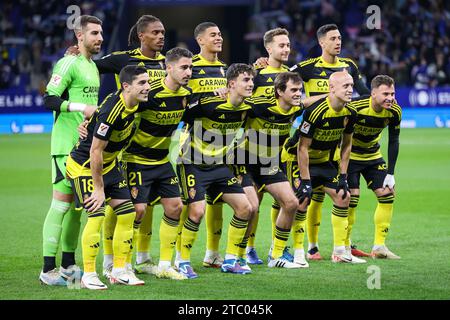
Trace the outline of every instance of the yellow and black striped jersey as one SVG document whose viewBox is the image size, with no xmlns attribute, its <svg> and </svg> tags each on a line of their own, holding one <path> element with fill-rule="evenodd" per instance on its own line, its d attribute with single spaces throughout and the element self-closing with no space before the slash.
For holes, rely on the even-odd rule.
<svg viewBox="0 0 450 320">
<path fill-rule="evenodd" d="M 228 153 L 233 151 L 236 134 L 244 123 L 247 111 L 251 109 L 251 106 L 244 102 L 238 106 L 234 106 L 227 100 L 213 96 L 201 98 L 186 110 L 184 120 L 187 124 L 189 136 L 181 146 L 180 154 L 183 162 L 204 165 L 212 165 L 223 164 Z"/>
<path fill-rule="evenodd" d="M 172 135 L 177 128 L 183 116 L 186 106 L 191 102 L 192 89 L 185 87 L 181 87 L 176 91 L 169 89 L 164 83 L 165 78 L 152 81 L 147 103 L 141 103 L 143 110 L 140 114 L 140 119 L 137 131 L 122 157 L 124 161 L 148 165 L 158 165 L 168 162 L 169 147 L 172 139 Z"/>
<path fill-rule="evenodd" d="M 254 79 L 253 97 L 268 96 L 274 96 L 274 83 L 276 76 L 280 73 L 284 72 L 289 71 L 288 67 L 283 64 L 280 68 L 276 68 L 269 66 L 264 68 L 260 68 L 256 69 L 256 75 Z"/>
<path fill-rule="evenodd" d="M 355 109 L 347 103 L 342 110 L 337 112 L 331 106 L 328 97 L 319 100 L 306 109 L 303 114 L 303 119 L 301 124 L 292 137 L 287 140 L 284 149 L 295 158 L 297 151 L 298 140 L 301 136 L 313 139 L 308 151 L 310 164 L 317 164 L 329 161 L 338 161 L 340 158 L 339 147 L 343 133 L 350 134 L 353 132 L 355 123 L 357 119 L 357 114 Z"/>
<path fill-rule="evenodd" d="M 287 111 L 281 108 L 276 97 L 263 97 L 252 98 L 245 100 L 251 105 L 252 109 L 248 111 L 245 126 L 246 134 L 245 147 L 249 157 L 253 159 L 259 159 L 261 163 L 267 163 L 271 159 L 279 157 L 283 144 L 289 136 L 294 120 L 303 113 L 303 105 L 297 106 L 293 106 Z"/>
<path fill-rule="evenodd" d="M 212 62 L 205 59 L 199 54 L 194 55 L 192 60 L 193 64 L 192 76 L 187 85 L 192 89 L 194 96 L 196 99 L 205 94 L 212 95 L 214 91 L 220 88 L 226 87 L 227 83 L 226 77 L 226 73 L 227 65 L 223 62 L 219 60 Z"/>
<path fill-rule="evenodd" d="M 91 118 L 87 127 L 88 135 L 84 140 L 80 139 L 71 152 L 70 157 L 73 161 L 67 161 L 67 174 L 72 178 L 84 175 L 90 175 L 90 150 L 92 143 L 94 137 L 108 142 L 103 152 L 103 174 L 107 173 L 114 167 L 117 157 L 128 144 L 135 131 L 134 118 L 135 113 L 140 111 L 139 104 L 132 107 L 126 107 L 121 90 L 107 96 L 103 102 Z"/>
<path fill-rule="evenodd" d="M 120 89 L 120 83 L 118 77 L 122 68 L 128 65 L 138 65 L 146 68 L 151 81 L 154 80 L 164 78 L 166 74 L 165 67 L 165 57 L 161 54 L 158 53 L 155 58 L 150 58 L 143 55 L 139 47 L 135 49 L 126 51 L 117 51 L 105 56 L 98 60 L 94 60 L 100 73 L 114 73 L 118 89 Z"/>
<path fill-rule="evenodd" d="M 381 137 L 381 133 L 388 125 L 391 132 L 398 136 L 400 132 L 400 125 L 402 113 L 401 107 L 397 104 L 394 103 L 389 109 L 383 109 L 379 112 L 375 111 L 372 106 L 372 98 L 369 96 L 362 96 L 353 100 L 350 104 L 357 111 L 358 117 L 354 129 L 350 159 L 362 161 L 368 161 L 378 159 L 382 157 L 380 149 L 379 141 Z"/>
<path fill-rule="evenodd" d="M 335 63 L 331 64 L 324 61 L 322 57 L 317 57 L 303 61 L 291 67 L 290 71 L 298 72 L 302 79 L 303 79 L 305 92 L 307 97 L 327 93 L 329 92 L 329 78 L 332 73 L 346 69 L 353 78 L 356 91 L 360 94 L 368 94 L 369 91 L 362 81 L 362 78 L 356 65 L 351 59 L 347 58 L 337 57 Z"/>
</svg>

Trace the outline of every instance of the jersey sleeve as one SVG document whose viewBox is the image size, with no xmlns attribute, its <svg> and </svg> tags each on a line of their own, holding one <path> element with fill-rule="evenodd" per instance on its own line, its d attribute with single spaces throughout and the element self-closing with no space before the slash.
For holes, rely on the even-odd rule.
<svg viewBox="0 0 450 320">
<path fill-rule="evenodd" d="M 360 96 L 361 95 L 365 95 L 370 93 L 370 91 L 364 83 L 361 75 L 359 71 L 359 69 L 353 60 L 349 59 L 350 68 L 349 72 L 352 76 L 354 81 L 354 87 Z"/>
<path fill-rule="evenodd" d="M 116 109 L 119 107 L 114 108 L 115 104 L 109 102 L 113 100 L 110 95 L 107 99 L 98 110 L 98 114 L 95 127 L 94 126 L 93 136 L 101 140 L 108 141 L 111 135 L 116 122 L 120 120 L 120 116 L 121 110 Z M 122 106 L 118 108 L 123 108 Z"/>
<path fill-rule="evenodd" d="M 349 117 L 348 118 L 347 117 L 348 121 L 344 129 L 344 133 L 346 134 L 350 134 L 354 132 L 354 127 L 357 121 L 357 112 L 355 109 L 351 108 L 349 108 L 351 113 Z"/>
<path fill-rule="evenodd" d="M 53 69 L 51 78 L 47 85 L 46 90 L 49 95 L 54 95 L 60 97 L 63 93 L 70 85 L 73 79 L 71 71 L 71 67 L 76 60 L 77 60 L 77 56 L 68 56 L 59 60 Z"/>
<path fill-rule="evenodd" d="M 304 112 L 302 122 L 298 130 L 299 130 L 300 137 L 301 136 L 308 138 L 313 138 L 315 129 L 316 127 L 316 123 L 311 120 L 311 107 Z"/>
<path fill-rule="evenodd" d="M 191 100 L 187 106 L 182 118 L 183 122 L 191 124 L 194 120 L 196 118 L 200 115 L 201 111 L 201 107 L 200 100 L 202 99 L 197 99 L 199 98 L 193 96 Z"/>
<path fill-rule="evenodd" d="M 122 68 L 127 65 L 128 60 L 128 56 L 126 53 L 122 52 L 114 52 L 110 54 L 105 56 L 100 59 L 94 61 L 98 69 L 100 74 L 110 73 L 119 74 Z"/>
</svg>

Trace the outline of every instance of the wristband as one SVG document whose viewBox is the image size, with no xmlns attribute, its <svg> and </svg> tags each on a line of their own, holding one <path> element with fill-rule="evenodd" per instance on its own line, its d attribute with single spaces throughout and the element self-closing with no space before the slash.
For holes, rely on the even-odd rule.
<svg viewBox="0 0 450 320">
<path fill-rule="evenodd" d="M 68 111 L 71 112 L 83 112 L 87 106 L 86 104 L 82 103 L 80 103 L 70 102 L 68 106 Z"/>
</svg>

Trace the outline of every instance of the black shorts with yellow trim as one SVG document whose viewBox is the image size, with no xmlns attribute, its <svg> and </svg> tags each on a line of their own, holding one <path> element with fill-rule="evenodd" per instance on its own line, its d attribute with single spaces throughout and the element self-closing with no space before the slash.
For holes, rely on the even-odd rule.
<svg viewBox="0 0 450 320">
<path fill-rule="evenodd" d="M 295 194 L 296 194 L 300 187 L 301 182 L 300 177 L 298 165 L 297 161 L 285 161 L 287 162 L 282 162 L 280 166 L 281 169 L 285 174 Z"/>
<path fill-rule="evenodd" d="M 326 187 L 337 190 L 338 183 L 339 163 L 336 161 L 329 161 L 324 163 L 316 164 L 310 164 L 309 167 L 311 182 L 313 190 L 320 189 L 321 186 Z"/>
<path fill-rule="evenodd" d="M 271 184 L 282 182 L 287 182 L 288 180 L 285 173 L 283 172 L 278 164 L 263 165 L 259 164 L 248 164 L 246 166 L 247 170 L 257 189 L 257 192 L 262 192 L 265 187 Z"/>
<path fill-rule="evenodd" d="M 360 185 L 360 176 L 362 175 L 366 181 L 368 189 L 375 190 L 383 187 L 383 183 L 385 178 L 387 174 L 387 167 L 386 163 L 382 157 L 378 159 L 366 161 L 352 160 L 349 161 L 348 172 L 348 182 L 349 188 L 354 189 L 359 189 Z"/>
<path fill-rule="evenodd" d="M 170 162 L 158 165 L 147 165 L 127 162 L 126 167 L 128 185 L 130 189 L 131 199 L 133 203 L 147 203 L 154 206 L 161 198 L 175 198 L 180 197 L 180 189 L 177 175 L 176 175 Z"/>
<path fill-rule="evenodd" d="M 182 192 L 182 198 L 184 202 L 188 204 L 199 201 L 203 201 L 207 192 L 215 197 L 209 201 L 213 204 L 217 202 L 225 193 L 244 193 L 243 189 L 234 175 L 231 169 L 226 165 L 214 165 L 208 166 L 188 164 L 177 164 L 177 172 L 179 179 Z"/>
<path fill-rule="evenodd" d="M 249 174 L 245 165 L 229 165 L 230 170 L 232 170 L 234 175 L 235 176 L 242 187 L 242 188 L 249 187 L 254 187 L 254 183 L 250 175 Z M 214 188 L 210 188 L 206 193 L 206 201 L 209 205 L 223 203 L 223 201 L 219 198 L 221 197 L 218 198 L 220 192 Z"/>
<path fill-rule="evenodd" d="M 108 201 L 111 199 L 121 199 L 130 200 L 130 193 L 125 178 L 123 177 L 121 168 L 117 164 L 109 171 L 105 174 L 103 176 L 104 189 L 106 201 Z M 88 198 L 92 193 L 94 188 L 92 176 L 78 176 L 80 177 L 69 178 L 75 196 L 74 198 L 76 209 L 80 209 L 84 208 L 84 199 Z"/>
</svg>

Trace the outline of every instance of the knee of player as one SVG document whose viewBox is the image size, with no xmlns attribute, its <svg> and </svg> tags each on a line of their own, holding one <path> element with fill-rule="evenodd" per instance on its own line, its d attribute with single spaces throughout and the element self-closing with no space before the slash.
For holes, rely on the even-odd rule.
<svg viewBox="0 0 450 320">
<path fill-rule="evenodd" d="M 176 218 L 178 219 L 180 216 L 183 208 L 183 204 L 181 200 L 177 202 L 176 202 L 168 208 L 166 213 L 171 217 Z"/>
<path fill-rule="evenodd" d="M 343 207 L 349 207 L 350 203 L 350 195 L 348 192 L 347 195 L 343 200 L 341 194 L 339 194 L 336 198 L 334 203 L 336 206 Z"/>
<path fill-rule="evenodd" d="M 377 199 L 379 203 L 386 204 L 390 204 L 394 202 L 395 197 L 394 193 L 390 192 L 386 192 L 388 193 L 383 193 L 379 195 L 377 195 Z"/>
<path fill-rule="evenodd" d="M 249 220 L 252 215 L 254 210 L 252 206 L 249 202 L 248 202 L 240 204 L 235 210 L 235 213 L 238 218 Z"/>
<path fill-rule="evenodd" d="M 134 204 L 135 209 L 136 213 L 136 217 L 140 219 L 145 215 L 146 209 L 147 206 L 144 204 Z"/>
<path fill-rule="evenodd" d="M 285 205 L 285 209 L 288 213 L 289 212 L 295 213 L 297 210 L 299 206 L 299 202 L 297 198 L 294 196 L 290 197 L 286 200 Z"/>
</svg>

